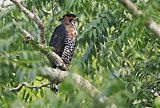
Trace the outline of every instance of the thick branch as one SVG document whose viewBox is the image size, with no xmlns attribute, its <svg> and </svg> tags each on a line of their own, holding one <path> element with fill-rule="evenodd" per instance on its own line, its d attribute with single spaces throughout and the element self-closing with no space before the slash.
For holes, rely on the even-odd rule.
<svg viewBox="0 0 160 108">
<path fill-rule="evenodd" d="M 136 6 L 137 5 L 135 5 L 129 0 L 118 0 L 123 6 L 131 12 L 131 14 L 134 14 L 132 15 L 137 17 L 141 15 L 143 13 L 139 10 L 138 9 Z M 154 21 L 152 20 L 154 19 L 150 18 L 145 22 L 145 26 L 159 38 L 160 38 L 160 28 L 158 24 Z"/>
<path fill-rule="evenodd" d="M 48 67 L 44 67 L 41 71 L 40 75 L 42 75 L 42 76 L 47 78 L 51 81 L 43 84 L 37 85 L 31 85 L 25 82 L 22 83 L 18 86 L 14 88 L 9 89 L 14 92 L 15 91 L 17 92 L 21 90 L 23 86 L 27 88 L 34 89 L 32 88 L 42 89 L 40 88 L 45 87 L 49 85 L 54 83 L 63 81 L 65 77 L 72 78 L 74 80 L 75 80 L 76 85 L 77 85 L 87 91 L 89 94 L 90 95 L 93 97 L 97 97 L 98 96 L 100 102 L 106 102 L 108 101 L 106 96 L 99 96 L 102 94 L 100 94 L 101 92 L 93 85 L 87 80 L 81 76 L 75 73 L 71 73 L 67 71 L 61 71 L 61 70 Z"/>
<path fill-rule="evenodd" d="M 34 14 L 27 9 L 17 0 L 11 0 L 12 2 L 16 4 L 17 7 L 21 9 L 21 10 L 26 16 L 27 17 L 32 20 L 37 24 L 40 31 L 40 34 L 38 40 L 39 38 L 39 43 L 42 44 L 46 43 L 45 42 L 44 31 L 44 26 L 42 22 L 38 16 L 38 15 L 34 13 Z"/>
<path fill-rule="evenodd" d="M 77 85 L 87 91 L 92 97 L 96 97 L 98 96 L 99 101 L 103 103 L 108 101 L 107 97 L 105 96 L 101 96 L 101 92 L 93 85 L 87 80 L 81 76 L 75 73 L 73 73 L 66 71 L 61 71 L 61 70 L 48 67 L 44 67 L 42 70 L 41 74 L 45 77 L 47 77 L 50 81 L 55 82 L 60 82 L 64 80 L 64 78 L 68 77 L 69 78 L 73 78 L 71 79 L 75 80 L 76 85 Z"/>
<path fill-rule="evenodd" d="M 88 94 L 89 92 L 91 96 L 96 96 L 100 94 L 100 91 L 93 85 L 87 80 L 82 77 L 79 75 L 75 73 L 71 73 L 67 71 L 61 71 L 61 70 L 48 67 L 44 67 L 41 73 L 43 76 L 47 77 L 50 81 L 55 82 L 62 82 L 60 81 L 64 80 L 65 77 L 68 77 L 74 79 L 77 85 L 78 85 L 84 89 L 88 91 Z"/>
<path fill-rule="evenodd" d="M 15 90 L 17 92 L 21 90 L 23 86 L 27 88 L 34 89 L 32 88 L 42 89 L 40 88 L 45 87 L 53 83 L 49 82 L 38 85 L 33 85 L 33 86 L 29 84 L 26 82 L 22 82 L 20 85 L 14 88 L 12 88 L 9 90 L 14 92 Z"/>
</svg>

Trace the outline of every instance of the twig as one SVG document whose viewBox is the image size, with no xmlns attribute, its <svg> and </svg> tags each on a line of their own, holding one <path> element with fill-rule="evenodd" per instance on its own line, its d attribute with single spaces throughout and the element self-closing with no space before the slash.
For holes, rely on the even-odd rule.
<svg viewBox="0 0 160 108">
<path fill-rule="evenodd" d="M 16 91 L 17 92 L 21 90 L 23 86 L 27 88 L 34 89 L 32 88 L 41 89 L 43 87 L 45 87 L 51 84 L 52 84 L 52 82 L 48 82 L 38 85 L 33 85 L 33 86 L 29 84 L 26 82 L 22 82 L 21 84 L 14 88 L 8 89 L 13 92 Z"/>
<path fill-rule="evenodd" d="M 118 0 L 123 6 L 131 12 L 132 15 L 133 13 L 133 16 L 137 17 L 141 15 L 143 13 L 139 10 L 138 9 L 136 6 L 137 5 L 135 5 L 129 0 Z M 159 38 L 160 38 L 160 28 L 158 24 L 151 18 L 147 19 L 147 21 L 145 22 L 145 26 Z"/>
<path fill-rule="evenodd" d="M 39 38 L 39 43 L 42 44 L 46 43 L 45 42 L 44 29 L 44 25 L 36 13 L 34 13 L 34 14 L 27 9 L 17 0 L 9 0 L 11 1 L 15 4 L 16 4 L 17 7 L 21 9 L 21 10 L 26 16 L 27 17 L 32 20 L 37 24 L 40 31 L 40 34 L 38 40 Z"/>
</svg>

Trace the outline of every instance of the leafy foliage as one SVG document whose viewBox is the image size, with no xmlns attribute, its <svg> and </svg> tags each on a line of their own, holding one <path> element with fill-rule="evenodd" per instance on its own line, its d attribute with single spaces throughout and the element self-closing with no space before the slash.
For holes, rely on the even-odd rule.
<svg viewBox="0 0 160 108">
<path fill-rule="evenodd" d="M 144 21 L 148 18 L 152 16 L 157 22 L 160 21 L 160 13 L 157 5 L 158 1 L 150 1 L 142 0 L 143 2 L 136 0 L 132 0 L 143 12 L 142 16 L 138 18 L 133 18 L 131 14 L 127 11 L 115 0 L 108 1 L 102 0 L 57 0 L 53 1 L 49 0 L 26 0 L 22 2 L 31 12 L 36 6 L 38 14 L 44 23 L 45 27 L 45 33 L 47 44 L 55 26 L 59 24 L 58 19 L 67 12 L 74 12 L 79 18 L 79 22 L 77 30 L 79 34 L 77 38 L 78 44 L 69 71 L 78 73 L 91 82 L 102 92 L 102 95 L 108 96 L 108 102 L 102 103 L 98 101 L 98 97 L 92 97 L 79 87 L 72 80 L 68 78 L 60 84 L 60 93 L 56 96 L 49 88 L 33 89 L 23 88 L 19 93 L 11 93 L 8 89 L 15 86 L 24 81 L 33 84 L 39 84 L 46 81 L 45 79 L 41 78 L 38 74 L 44 66 L 50 66 L 49 62 L 45 56 L 29 44 L 24 43 L 23 38 L 19 30 L 20 26 L 31 32 L 37 40 L 37 26 L 31 21 L 26 18 L 16 7 L 12 5 L 0 11 L 0 28 L 1 26 L 0 35 L 1 33 L 0 42 L 0 107 L 4 108 L 9 107 L 37 107 L 41 108 L 48 107 L 104 107 L 113 104 L 119 108 L 130 107 L 160 107 L 159 97 L 160 95 L 160 39 L 157 39 L 149 30 L 144 27 Z M 55 11 L 51 10 L 56 3 Z M 37 80 L 44 79 L 41 81 Z"/>
</svg>

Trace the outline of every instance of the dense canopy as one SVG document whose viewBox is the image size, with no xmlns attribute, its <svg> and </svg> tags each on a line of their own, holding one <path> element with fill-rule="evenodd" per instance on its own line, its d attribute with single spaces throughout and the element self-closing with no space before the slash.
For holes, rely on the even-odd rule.
<svg viewBox="0 0 160 108">
<path fill-rule="evenodd" d="M 24 107 L 35 108 L 59 108 L 63 107 L 98 108 L 109 107 L 114 108 L 130 108 L 134 107 L 138 108 L 147 107 L 151 107 L 160 108 L 160 26 L 157 25 L 160 24 L 160 0 L 1 0 L 0 3 L 0 81 L 0 108 L 20 108 Z M 51 63 L 56 61 L 56 63 L 62 65 L 62 62 L 53 51 L 54 49 L 49 47 L 49 41 L 56 26 L 60 24 L 59 20 L 65 13 L 75 13 L 79 20 L 76 25 L 78 33 L 77 40 L 77 44 L 74 55 L 69 67 L 69 71 L 66 71 L 66 67 L 62 66 L 63 69 L 52 69 Z M 60 81 L 59 88 L 59 92 L 56 96 L 50 88 L 49 84 L 56 81 Z M 29 41 L 25 39 L 29 37 Z"/>
</svg>

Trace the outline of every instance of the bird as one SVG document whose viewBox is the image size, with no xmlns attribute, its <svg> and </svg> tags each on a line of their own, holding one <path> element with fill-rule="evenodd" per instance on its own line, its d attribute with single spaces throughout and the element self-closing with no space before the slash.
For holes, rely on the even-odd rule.
<svg viewBox="0 0 160 108">
<path fill-rule="evenodd" d="M 76 45 L 76 41 L 77 33 L 75 25 L 77 15 L 76 17 L 76 15 L 71 13 L 68 13 L 64 15 L 58 20 L 62 23 L 56 27 L 51 37 L 49 44 L 49 46 L 54 47 L 55 51 L 56 54 L 60 56 L 66 66 L 68 67 L 70 62 L 72 59 L 73 55 Z M 53 84 L 51 88 L 55 93 L 56 95 L 58 92 L 58 87 L 57 85 L 59 84 Z M 57 67 L 53 62 L 52 65 L 53 68 L 57 68 Z"/>
</svg>

